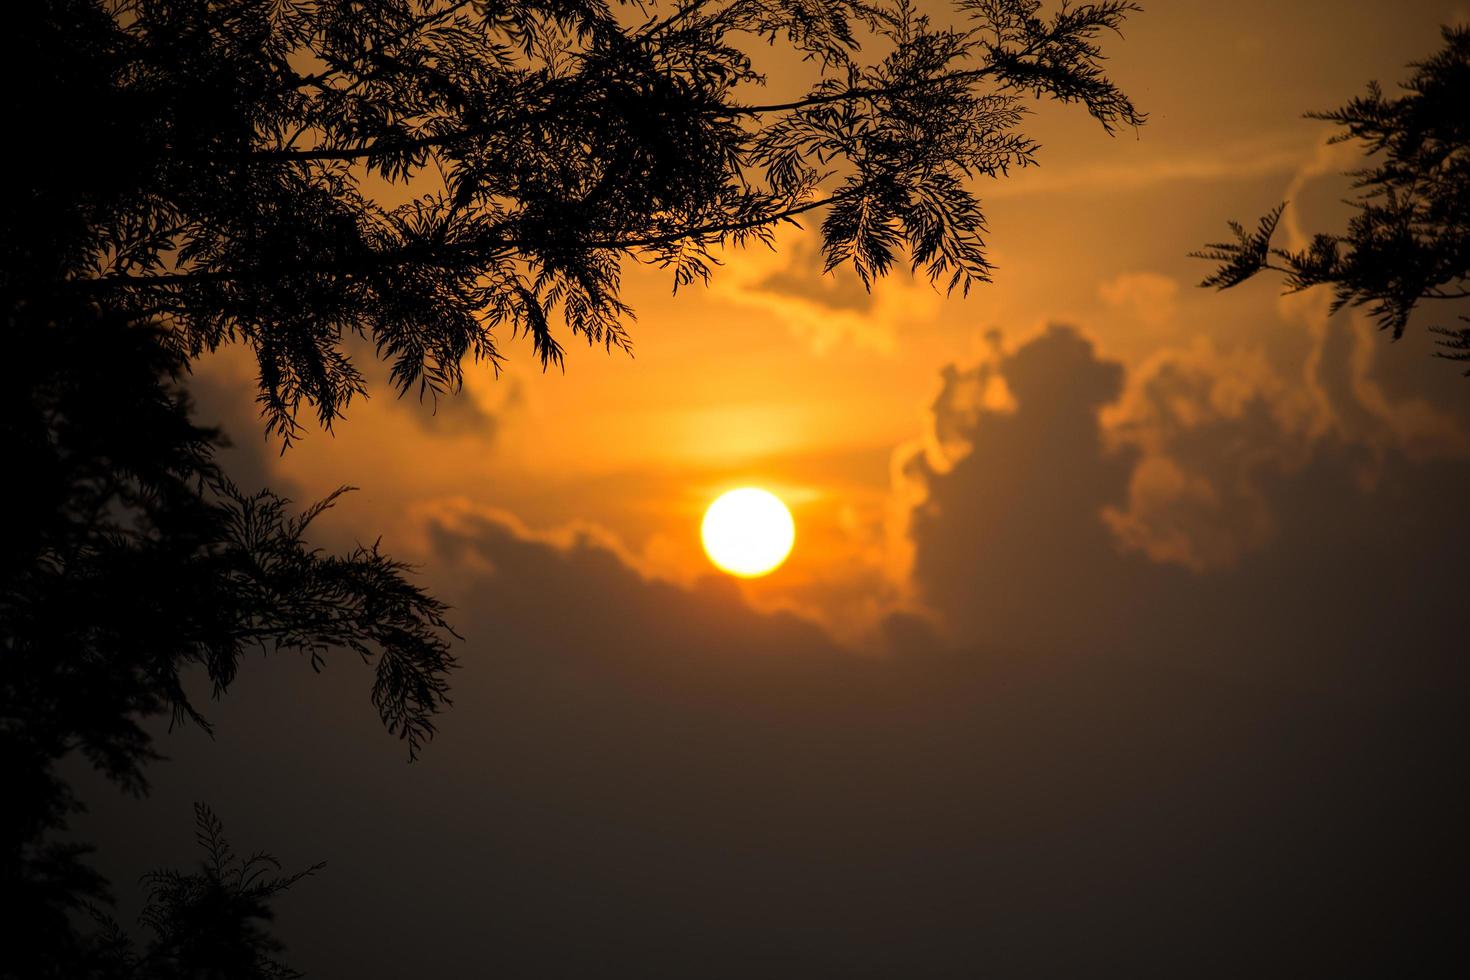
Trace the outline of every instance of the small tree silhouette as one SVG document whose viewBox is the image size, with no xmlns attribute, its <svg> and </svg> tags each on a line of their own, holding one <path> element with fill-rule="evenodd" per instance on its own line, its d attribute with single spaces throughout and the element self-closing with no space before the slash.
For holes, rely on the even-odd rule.
<svg viewBox="0 0 1470 980">
<path fill-rule="evenodd" d="M 218 434 L 190 421 L 188 401 L 175 383 L 184 363 L 159 332 L 88 310 L 35 322 L 28 308 L 11 312 L 6 338 L 30 382 L 3 391 L 5 440 L 20 478 L 12 482 L 17 518 L 8 523 L 0 575 L 0 755 L 7 781 L 6 803 L 0 810 L 0 880 L 12 933 L 0 974 L 70 976 L 35 971 L 84 947 L 72 928 L 80 906 L 106 900 L 106 884 L 85 866 L 86 847 L 53 839 L 79 804 L 56 770 L 63 757 L 76 752 L 129 792 L 146 791 L 145 766 L 158 757 L 146 720 L 160 714 L 210 727 L 189 692 L 190 680 L 222 695 L 247 651 L 298 650 L 318 669 L 332 648 L 348 648 L 376 667 L 371 697 L 386 727 L 405 741 L 412 755 L 433 732 L 434 715 L 447 701 L 447 673 L 453 666 L 443 605 L 407 581 L 404 566 L 368 546 L 340 555 L 322 554 L 304 540 L 309 525 L 337 495 L 291 517 L 283 500 L 267 492 L 243 494 L 220 471 L 212 458 Z"/>
<path fill-rule="evenodd" d="M 1333 313 L 1347 306 L 1366 306 L 1380 327 L 1398 340 L 1420 301 L 1470 299 L 1470 99 L 1470 28 L 1443 28 L 1445 48 L 1428 61 L 1415 64 L 1416 74 L 1403 85 L 1406 95 L 1387 98 L 1377 83 L 1369 83 L 1367 94 L 1338 109 L 1307 116 L 1340 124 L 1345 130 L 1332 138 L 1334 142 L 1361 141 L 1373 164 L 1350 173 L 1360 194 L 1352 203 L 1357 210 L 1344 234 L 1317 233 L 1306 248 L 1294 252 L 1270 244 L 1286 205 L 1271 209 L 1251 231 L 1231 221 L 1236 241 L 1212 244 L 1191 255 L 1221 263 L 1218 271 L 1201 284 L 1222 289 L 1233 287 L 1268 269 L 1282 274 L 1289 293 L 1325 284 L 1333 289 Z M 1439 357 L 1470 362 L 1470 328 L 1430 327 L 1441 336 Z"/>
<path fill-rule="evenodd" d="M 294 874 L 280 875 L 280 864 L 273 856 L 260 851 L 242 859 L 225 838 L 221 821 L 206 804 L 195 803 L 196 839 L 206 856 L 194 873 L 163 868 L 143 876 L 149 898 L 138 919 L 150 936 L 142 948 L 113 918 L 93 909 L 99 931 L 91 937 L 90 968 L 94 974 L 122 980 L 290 980 L 303 976 L 276 959 L 285 946 L 266 930 L 274 917 L 271 902 L 279 895 L 325 866 L 321 862 Z"/>
</svg>

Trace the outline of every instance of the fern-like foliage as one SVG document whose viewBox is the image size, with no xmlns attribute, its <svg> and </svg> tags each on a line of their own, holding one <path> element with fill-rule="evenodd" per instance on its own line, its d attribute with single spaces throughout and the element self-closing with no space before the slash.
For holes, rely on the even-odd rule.
<svg viewBox="0 0 1470 980">
<path fill-rule="evenodd" d="M 110 980 L 198 980 L 202 978 L 228 978 L 232 980 L 295 980 L 303 975 L 278 959 L 285 947 L 268 929 L 274 918 L 273 899 L 326 866 L 320 862 L 298 872 L 283 874 L 278 859 L 262 851 L 243 858 L 233 850 L 218 816 L 205 804 L 195 803 L 195 838 L 204 855 L 196 870 L 158 869 L 143 876 L 148 898 L 138 918 L 146 937 L 141 942 L 99 908 L 89 909 L 94 927 L 77 946 L 85 951 L 82 961 L 88 976 Z"/>
<path fill-rule="evenodd" d="M 21 217 L 76 232 L 61 272 L 68 288 L 127 316 L 162 318 L 176 347 L 190 357 L 232 341 L 248 344 L 259 362 L 261 407 L 271 429 L 292 440 L 307 408 L 329 427 L 365 387 L 343 344 L 349 334 L 370 336 L 399 390 L 454 390 L 467 360 L 499 361 L 499 331 L 528 334 L 544 366 L 563 362 L 562 332 L 611 348 L 628 348 L 631 312 L 619 297 L 622 264 L 631 259 L 669 268 L 676 288 L 708 280 L 722 247 L 770 240 L 776 227 L 822 208 L 827 264 L 851 263 L 866 283 L 903 260 L 948 290 L 988 279 L 979 186 L 1035 160 L 1036 145 L 1019 129 L 1029 97 L 1079 103 L 1108 129 L 1141 124 L 1143 116 L 1104 73 L 1100 40 L 1137 8 L 1119 0 L 1064 4 L 1048 14 L 1038 0 L 955 0 L 943 27 L 908 0 L 689 0 L 612 4 L 596 0 L 383 0 L 366 8 L 356 0 L 56 0 L 18 16 L 25 46 L 39 55 L 32 89 L 47 93 L 43 113 L 72 121 Z M 755 53 L 776 44 L 811 61 L 818 78 L 807 91 L 783 102 L 753 102 L 764 82 Z M 107 146 L 106 173 L 82 163 Z M 18 246 L 9 255 L 22 266 L 36 259 Z"/>
<path fill-rule="evenodd" d="M 19 478 L 10 483 L 16 518 L 6 527 L 0 572 L 0 754 L 8 786 L 0 815 L 0 894 L 16 939 L 7 942 L 6 959 L 23 975 L 78 975 L 27 972 L 85 948 L 71 932 L 79 909 L 107 900 L 106 883 L 86 866 L 87 847 L 58 837 L 79 805 L 58 767 L 69 756 L 81 756 L 128 791 L 144 792 L 146 766 L 158 757 L 150 719 L 210 725 L 194 691 L 223 695 L 250 651 L 296 653 L 319 670 L 343 650 L 372 664 L 371 699 L 386 727 L 404 741 L 411 757 L 433 733 L 435 716 L 448 702 L 447 676 L 454 665 L 444 605 L 410 582 L 406 567 L 368 546 L 333 555 L 312 547 L 306 533 L 335 495 L 295 517 L 284 500 L 268 492 L 244 494 L 220 472 L 213 457 L 219 434 L 195 424 L 177 381 L 185 366 L 165 335 L 92 310 L 13 310 L 6 327 L 11 352 L 26 369 L 25 381 L 3 391 L 4 438 Z"/>
<path fill-rule="evenodd" d="M 1438 345 L 1440 349 L 1435 352 L 1438 357 L 1457 362 L 1470 362 L 1470 326 L 1456 328 L 1441 326 L 1431 326 L 1431 331 L 1439 335 Z M 1458 319 L 1470 325 L 1470 317 L 1462 316 Z M 1470 377 L 1470 367 L 1465 373 Z"/>
<path fill-rule="evenodd" d="M 850 262 L 866 283 L 902 262 L 949 290 L 989 278 L 979 187 L 1035 160 L 1036 145 L 1019 129 L 1030 98 L 1079 103 L 1109 130 L 1144 118 L 1103 73 L 1100 40 L 1137 8 L 1119 0 L 1043 6 L 1036 0 L 959 0 L 941 25 L 908 0 L 191 0 L 49 0 L 8 10 L 8 53 L 0 63 L 15 132 L 47 135 L 0 206 L 0 296 L 17 383 L 0 390 L 16 500 L 0 568 L 0 758 L 15 793 L 0 810 L 0 903 L 16 912 L 6 968 L 67 947 L 78 908 L 105 899 L 105 884 L 83 865 L 84 848 L 55 841 L 77 803 L 56 768 L 74 752 L 138 793 L 156 751 L 146 721 L 160 715 L 208 726 L 190 679 L 224 693 L 249 650 L 296 650 L 318 669 L 344 648 L 373 663 L 372 701 L 386 727 L 417 752 L 447 700 L 448 639 L 444 608 L 374 546 L 329 556 L 308 544 L 308 527 L 334 497 L 296 517 L 280 497 L 241 492 L 214 464 L 217 434 L 192 422 L 180 381 L 194 360 L 229 343 L 248 346 L 258 366 L 258 401 L 268 430 L 291 442 L 310 413 L 329 429 L 367 385 L 348 344 L 366 337 L 401 392 L 454 391 L 468 362 L 499 363 L 504 334 L 525 334 L 545 368 L 562 364 L 568 337 L 628 349 L 633 312 L 619 295 L 624 262 L 662 265 L 678 288 L 708 281 L 725 247 L 771 242 L 778 227 L 821 212 L 827 267 Z M 759 51 L 774 44 L 810 61 L 814 79 L 807 91 L 763 103 Z"/>
<path fill-rule="evenodd" d="M 1253 233 L 1232 222 L 1236 241 L 1213 244 L 1193 256 L 1219 263 L 1219 269 L 1201 285 L 1228 289 L 1267 269 L 1281 274 L 1289 292 L 1324 285 L 1333 291 L 1333 313 L 1347 306 L 1365 307 L 1381 329 L 1399 339 L 1421 301 L 1470 299 L 1470 111 L 1470 28 L 1444 28 L 1444 48 L 1431 59 L 1413 66 L 1417 71 L 1403 86 L 1403 95 L 1388 97 L 1377 83 L 1339 109 L 1309 115 L 1342 126 L 1333 142 L 1359 141 L 1370 163 L 1350 174 L 1359 193 L 1345 233 L 1316 233 L 1306 248 L 1294 251 L 1270 245 L 1285 204 L 1267 213 Z M 1445 337 L 1440 356 L 1465 361 L 1465 330 L 1430 327 Z"/>
<path fill-rule="evenodd" d="M 1202 250 L 1190 255 L 1220 263 L 1218 271 L 1204 280 L 1201 286 L 1225 289 L 1241 284 L 1266 268 L 1273 256 L 1282 257 L 1285 253 L 1271 247 L 1271 241 L 1285 209 L 1284 203 L 1274 208 L 1261 218 L 1254 230 L 1248 230 L 1239 222 L 1232 220 L 1227 222 L 1235 241 L 1212 243 Z"/>
</svg>

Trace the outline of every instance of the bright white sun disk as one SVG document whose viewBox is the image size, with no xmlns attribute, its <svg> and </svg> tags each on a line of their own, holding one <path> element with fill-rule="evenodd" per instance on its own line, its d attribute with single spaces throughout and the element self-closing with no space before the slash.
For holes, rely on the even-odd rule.
<svg viewBox="0 0 1470 980">
<path fill-rule="evenodd" d="M 714 501 L 706 511 L 701 530 L 704 547 L 712 562 L 727 573 L 743 577 L 754 577 L 768 574 L 784 561 L 792 549 L 795 535 L 794 522 L 788 509 L 780 499 L 765 490 L 748 487 L 729 491 Z"/>
</svg>

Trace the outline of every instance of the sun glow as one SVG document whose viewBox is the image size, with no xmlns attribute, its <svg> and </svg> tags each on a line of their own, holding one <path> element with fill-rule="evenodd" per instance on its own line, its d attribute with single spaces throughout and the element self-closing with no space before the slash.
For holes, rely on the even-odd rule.
<svg viewBox="0 0 1470 980">
<path fill-rule="evenodd" d="M 748 487 L 729 491 L 717 498 L 706 511 L 701 530 L 703 545 L 711 561 L 722 570 L 739 577 L 758 577 L 769 573 L 782 564 L 792 549 L 795 535 L 794 521 L 785 504 L 774 495 L 762 489 Z"/>
</svg>

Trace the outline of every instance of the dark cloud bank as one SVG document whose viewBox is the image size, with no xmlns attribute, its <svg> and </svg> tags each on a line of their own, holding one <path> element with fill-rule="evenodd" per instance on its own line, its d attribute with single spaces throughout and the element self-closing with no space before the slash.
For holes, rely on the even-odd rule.
<svg viewBox="0 0 1470 980">
<path fill-rule="evenodd" d="M 1213 566 L 1157 561 L 1122 539 L 1103 512 L 1129 513 L 1136 450 L 1107 447 L 1096 413 L 1119 396 L 1125 377 L 1075 332 L 1057 329 L 982 370 L 1003 376 L 1018 409 L 993 413 L 956 397 L 975 374 L 951 370 L 936 409 L 936 430 L 971 450 L 945 471 L 916 458 L 908 470 L 929 492 L 914 518 L 915 582 L 952 642 L 939 642 L 917 619 L 894 620 L 890 657 L 855 657 L 803 620 L 754 614 L 721 582 L 690 590 L 646 580 L 589 539 L 567 548 L 525 538 L 487 518 L 437 527 L 434 573 L 450 580 L 465 643 L 454 708 L 423 760 L 409 767 L 370 717 L 365 673 L 341 657 L 320 678 L 287 657 L 252 665 L 217 711 L 218 741 L 176 732 L 150 801 L 132 804 L 100 791 L 86 826 L 119 881 L 161 862 L 189 860 L 189 801 L 208 799 L 242 848 L 269 847 L 291 863 L 329 862 L 281 905 L 281 927 L 296 964 L 318 977 L 921 977 L 1422 975 L 1463 929 L 1467 518 L 1470 464 L 1450 459 L 1416 461 L 1330 433 L 1289 452 L 1242 456 L 1233 446 L 1270 444 L 1271 406 L 1251 404 L 1169 443 L 1176 455 L 1225 460 L 1212 505 L 1223 513 L 1247 501 L 1264 529 Z"/>
</svg>

